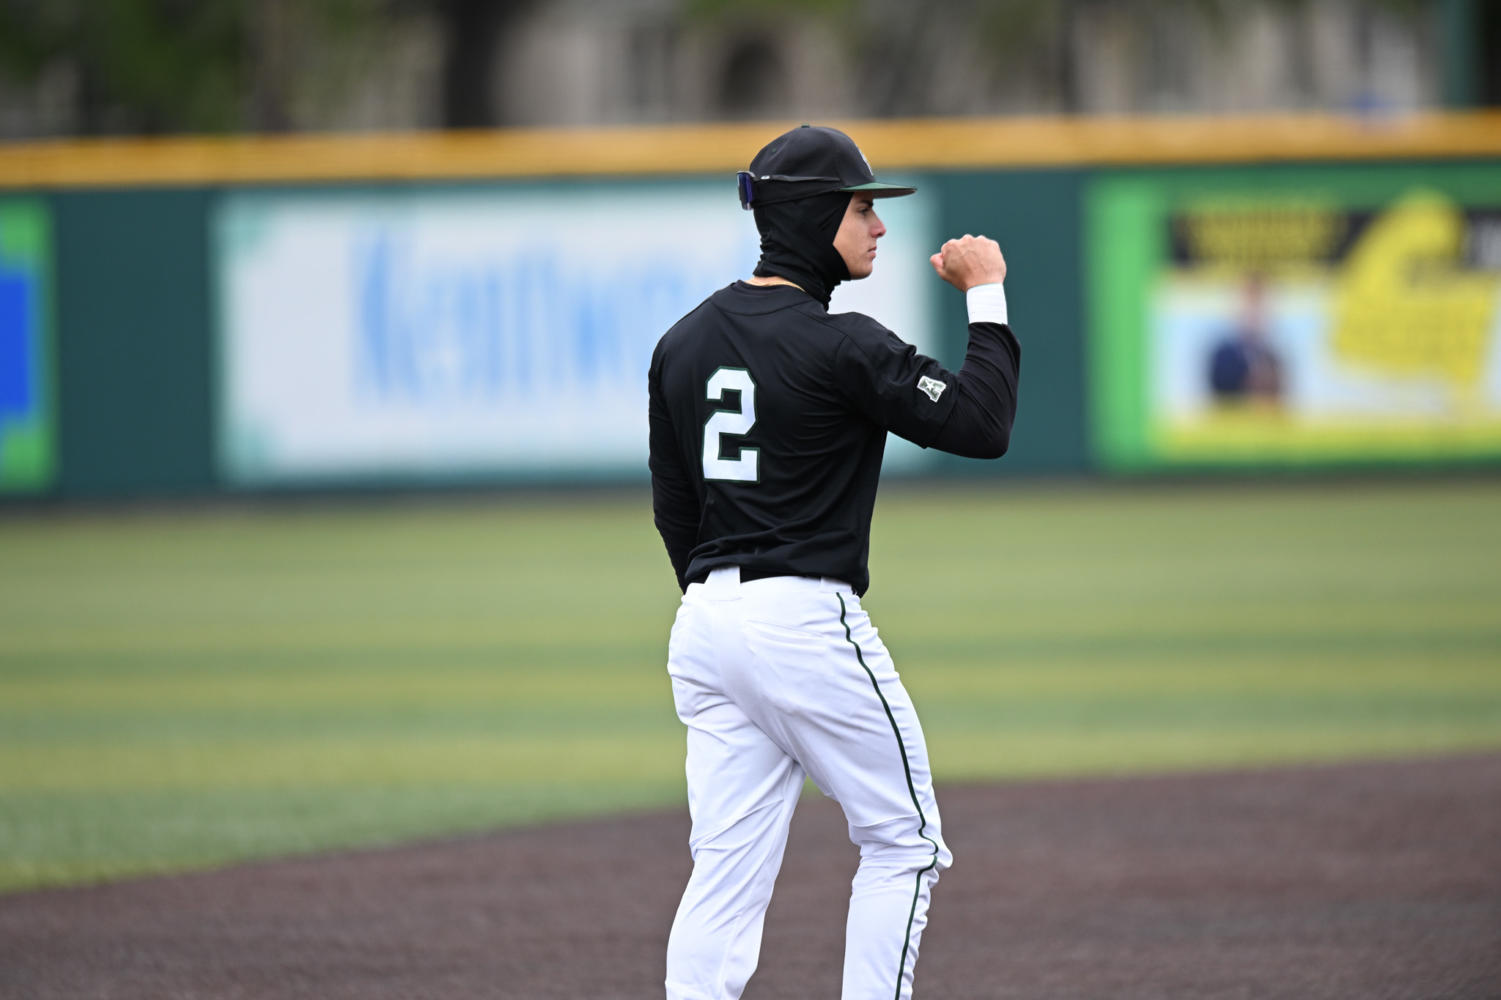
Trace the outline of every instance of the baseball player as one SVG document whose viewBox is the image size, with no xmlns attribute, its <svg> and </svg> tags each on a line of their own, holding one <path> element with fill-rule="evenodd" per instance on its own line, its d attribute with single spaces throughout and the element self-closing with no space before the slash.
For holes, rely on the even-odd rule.
<svg viewBox="0 0 1501 1000">
<path fill-rule="evenodd" d="M 684 594 L 669 642 L 668 665 L 677 712 L 687 729 L 687 777 L 693 870 L 672 926 L 667 953 L 668 1000 L 731 1000 L 740 996 L 758 961 L 764 917 L 805 776 L 840 803 L 861 856 L 849 904 L 843 975 L 843 1000 L 908 998 L 932 886 L 952 859 L 942 835 L 923 735 L 914 707 L 860 600 L 868 586 L 869 529 L 887 431 L 922 445 L 970 457 L 998 457 L 1006 450 L 1016 406 L 1020 350 L 1007 324 L 1003 257 L 995 241 L 971 235 L 948 241 L 929 259 L 938 276 L 966 294 L 970 322 L 967 354 L 958 372 L 947 370 L 862 313 L 828 313 L 830 294 L 839 281 L 870 276 L 883 227 L 874 200 L 915 193 L 913 188 L 878 182 L 853 140 L 836 129 L 802 126 L 774 139 L 739 176 L 740 199 L 753 212 L 763 251 L 753 277 L 720 289 L 671 328 L 656 346 L 649 372 L 650 459 L 655 521 Z"/>
</svg>

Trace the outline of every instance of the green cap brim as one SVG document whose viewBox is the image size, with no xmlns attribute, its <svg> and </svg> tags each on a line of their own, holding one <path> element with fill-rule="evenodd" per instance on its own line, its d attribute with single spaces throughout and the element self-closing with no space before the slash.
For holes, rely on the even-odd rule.
<svg viewBox="0 0 1501 1000">
<path fill-rule="evenodd" d="M 874 181 L 868 183 L 840 188 L 840 192 L 856 192 L 869 194 L 872 198 L 904 196 L 916 193 L 916 187 L 899 185 Z"/>
</svg>

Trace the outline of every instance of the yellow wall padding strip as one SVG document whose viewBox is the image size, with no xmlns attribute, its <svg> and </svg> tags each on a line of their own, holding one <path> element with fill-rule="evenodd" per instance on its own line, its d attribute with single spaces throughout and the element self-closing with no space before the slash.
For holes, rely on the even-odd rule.
<svg viewBox="0 0 1501 1000">
<path fill-rule="evenodd" d="M 51 188 L 550 177 L 704 173 L 728 173 L 743 168 L 760 145 L 796 122 L 582 129 L 546 129 L 217 138 L 93 139 L 0 144 L 0 188 L 42 190 Z M 832 122 L 855 137 L 877 170 L 1229 163 L 1316 160 L 1406 159 L 1501 156 L 1501 111 L 1362 118 L 1321 114 L 1240 117 L 1030 117 Z"/>
</svg>

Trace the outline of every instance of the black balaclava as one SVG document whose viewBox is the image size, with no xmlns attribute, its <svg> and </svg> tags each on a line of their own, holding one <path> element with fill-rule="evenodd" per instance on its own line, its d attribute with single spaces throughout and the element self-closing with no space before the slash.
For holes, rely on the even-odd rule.
<svg viewBox="0 0 1501 1000">
<path fill-rule="evenodd" d="M 761 257 L 753 272 L 758 277 L 778 276 L 793 282 L 828 309 L 833 288 L 850 277 L 845 261 L 833 245 L 852 195 L 844 192 L 832 192 L 755 207 L 753 212 L 761 243 Z"/>
<path fill-rule="evenodd" d="M 758 277 L 778 276 L 795 283 L 827 309 L 834 286 L 851 276 L 833 243 L 853 193 L 860 192 L 876 198 L 913 194 L 914 187 L 877 181 L 869 164 L 851 137 L 833 128 L 805 125 L 787 132 L 765 145 L 737 179 L 742 207 L 752 209 L 761 240 L 761 257 L 753 273 Z"/>
</svg>

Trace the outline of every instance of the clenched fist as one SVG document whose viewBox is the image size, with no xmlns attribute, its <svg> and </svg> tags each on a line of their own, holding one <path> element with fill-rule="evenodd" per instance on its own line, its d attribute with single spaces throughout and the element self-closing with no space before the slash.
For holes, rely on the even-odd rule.
<svg viewBox="0 0 1501 1000">
<path fill-rule="evenodd" d="M 945 242 L 937 253 L 929 258 L 938 276 L 962 292 L 978 285 L 1003 282 L 1006 274 L 1006 264 L 998 244 L 987 237 L 966 234 L 962 237 Z"/>
</svg>

